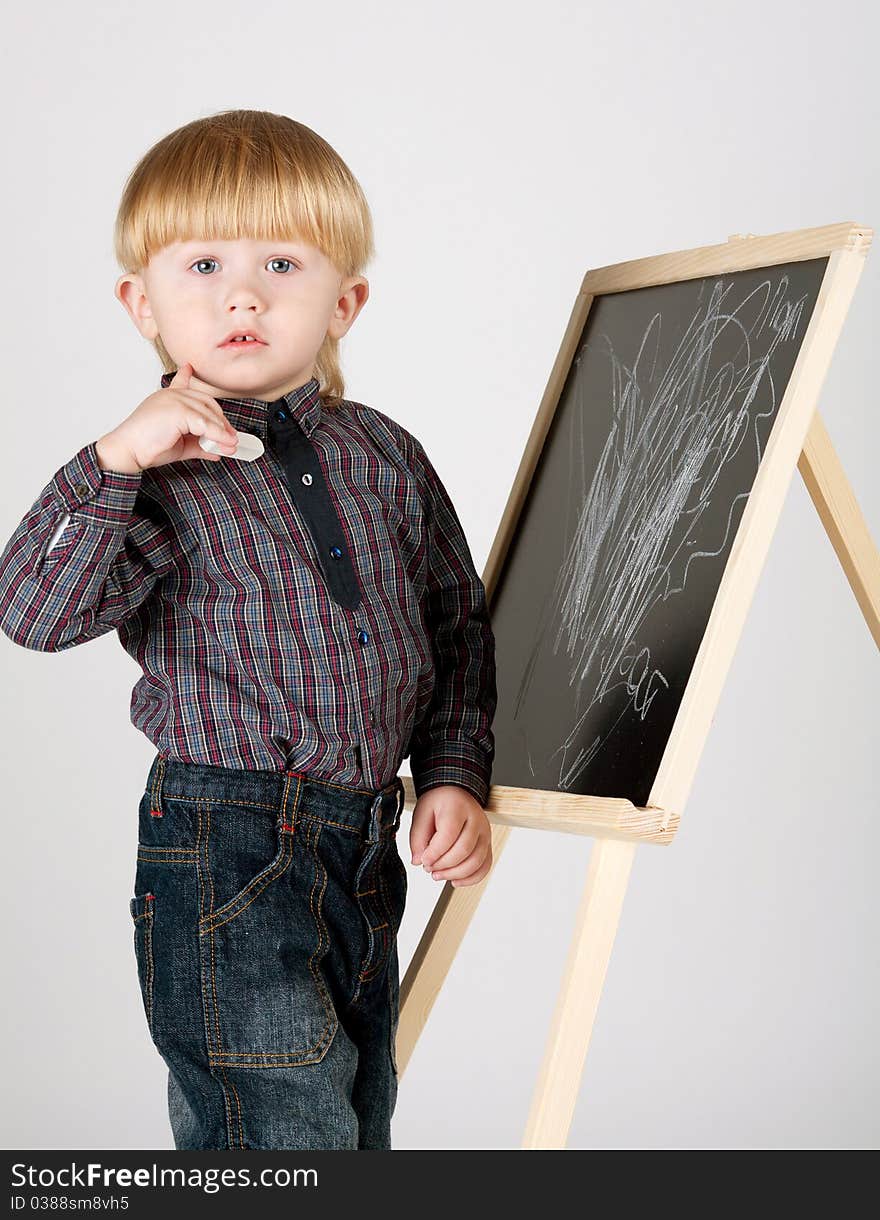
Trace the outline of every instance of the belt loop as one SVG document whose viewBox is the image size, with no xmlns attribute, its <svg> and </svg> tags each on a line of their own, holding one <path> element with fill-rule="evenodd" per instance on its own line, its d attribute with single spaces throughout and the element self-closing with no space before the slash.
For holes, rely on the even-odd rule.
<svg viewBox="0 0 880 1220">
<path fill-rule="evenodd" d="M 292 834 L 296 831 L 299 817 L 302 789 L 304 780 L 301 773 L 289 770 L 286 774 L 277 820 L 280 832 Z M 290 791 L 291 779 L 295 779 L 295 786 L 293 796 L 289 795 Z"/>
<path fill-rule="evenodd" d="M 371 842 L 380 838 L 383 831 L 388 835 L 395 835 L 399 826 L 405 797 L 404 781 L 397 777 L 378 792 L 374 798 L 371 808 L 370 833 Z M 393 800 L 393 810 L 389 815 L 385 815 L 386 803 Z"/>
<path fill-rule="evenodd" d="M 392 833 L 395 834 L 399 828 L 405 801 L 405 788 L 402 780 L 398 774 L 394 781 L 394 789 L 397 800 L 395 812 L 393 820 Z"/>
<path fill-rule="evenodd" d="M 162 797 L 162 793 L 166 760 L 162 755 L 158 754 L 153 766 L 153 779 L 151 789 L 150 811 L 153 816 L 164 816 Z"/>
<path fill-rule="evenodd" d="M 367 842 L 374 843 L 380 839 L 381 821 L 381 812 L 384 789 L 374 794 L 369 813 L 367 832 Z"/>
<path fill-rule="evenodd" d="M 405 788 L 401 777 L 396 775 L 394 779 L 374 794 L 368 815 L 367 838 L 369 842 L 375 843 L 384 835 L 394 835 L 398 830 L 405 801 Z M 393 799 L 393 812 L 386 814 L 386 808 Z"/>
</svg>

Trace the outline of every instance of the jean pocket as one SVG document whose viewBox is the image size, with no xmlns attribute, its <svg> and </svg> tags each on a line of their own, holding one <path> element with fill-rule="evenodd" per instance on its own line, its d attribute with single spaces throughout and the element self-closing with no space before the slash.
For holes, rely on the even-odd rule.
<svg viewBox="0 0 880 1220">
<path fill-rule="evenodd" d="M 325 1056 L 339 1027 L 334 1005 L 320 966 L 331 942 L 321 907 L 328 877 L 318 851 L 321 824 L 304 817 L 291 826 L 278 822 L 279 847 L 274 857 L 241 888 L 236 888 L 249 866 L 241 859 L 241 839 L 234 831 L 224 845 L 208 852 L 213 867 L 202 883 L 202 889 L 224 895 L 234 888 L 236 892 L 200 919 L 198 928 L 209 1060 L 212 1066 L 281 1067 L 319 1061 Z"/>
<path fill-rule="evenodd" d="M 148 792 L 141 801 L 138 860 L 147 883 L 189 872 L 198 877 L 200 894 L 199 925 L 204 931 L 236 917 L 284 872 L 290 857 L 280 814 L 270 806 L 239 801 L 219 801 L 190 797 L 163 796 L 160 809 L 152 809 Z"/>
<path fill-rule="evenodd" d="M 199 841 L 204 844 L 205 875 L 200 930 L 206 932 L 237 919 L 256 902 L 269 900 L 263 895 L 290 867 L 293 856 L 294 833 L 292 825 L 284 824 L 281 814 L 267 808 L 254 808 L 234 803 L 200 802 L 200 826 Z"/>
<path fill-rule="evenodd" d="M 149 1033 L 153 1034 L 153 1009 L 155 968 L 154 961 L 153 938 L 155 896 L 151 893 L 136 895 L 130 899 L 130 912 L 134 928 L 134 946 L 140 987 Z"/>
</svg>

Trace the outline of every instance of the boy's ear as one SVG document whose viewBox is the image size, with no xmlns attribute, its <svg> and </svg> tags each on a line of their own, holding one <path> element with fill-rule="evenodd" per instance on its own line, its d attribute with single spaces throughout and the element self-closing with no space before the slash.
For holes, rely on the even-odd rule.
<svg viewBox="0 0 880 1220">
<path fill-rule="evenodd" d="M 147 298 L 144 279 L 139 273 L 124 273 L 117 281 L 114 291 L 143 337 L 149 340 L 155 339 L 158 334 L 158 329 Z"/>
<path fill-rule="evenodd" d="M 369 281 L 364 277 L 347 277 L 341 281 L 336 308 L 327 333 L 334 338 L 340 338 L 347 333 L 369 297 Z"/>
</svg>

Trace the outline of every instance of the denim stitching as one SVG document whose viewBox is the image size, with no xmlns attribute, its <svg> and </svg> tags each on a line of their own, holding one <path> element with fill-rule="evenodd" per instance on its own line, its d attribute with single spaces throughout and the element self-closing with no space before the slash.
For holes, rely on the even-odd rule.
<svg viewBox="0 0 880 1220">
<path fill-rule="evenodd" d="M 224 1055 L 224 1061 L 257 1058 L 261 1060 L 271 1058 L 283 1057 L 287 1060 L 293 1057 L 293 1061 L 298 1061 L 299 1056 L 307 1054 L 316 1047 L 311 1047 L 304 1052 L 230 1052 Z M 301 785 L 301 780 L 297 776 L 297 790 L 294 800 L 294 820 L 289 827 L 290 835 L 288 841 L 290 861 L 293 857 L 293 842 L 292 833 L 295 827 L 299 822 L 299 801 Z M 282 812 L 285 808 L 291 773 L 288 774 L 282 799 Z M 280 1064 L 268 1064 L 264 1062 L 244 1065 L 256 1067 L 261 1066 L 287 1066 L 288 1062 Z M 320 1045 L 327 1028 L 325 1025 L 325 1029 L 320 1036 L 316 1046 Z M 287 824 L 283 822 L 283 811 L 282 814 L 282 824 L 287 831 Z M 319 932 L 319 945 L 320 943 L 320 930 Z"/>
<path fill-rule="evenodd" d="M 201 804 L 197 802 L 197 841 L 198 853 L 196 857 L 196 867 L 198 880 L 199 916 L 204 907 L 206 892 L 206 886 L 203 875 L 208 866 L 206 845 L 203 839 L 202 809 Z M 203 1010 L 208 1058 L 210 1064 L 210 1059 L 212 1040 L 212 1010 L 205 989 L 205 975 L 204 960 L 200 960 L 200 981 L 203 1003 Z M 230 1118 L 228 1102 L 222 1083 L 218 1081 L 224 1096 L 224 1107 L 226 1111 L 228 1129 Z M 203 851 L 205 855 L 204 861 L 202 857 Z"/>
<path fill-rule="evenodd" d="M 393 919 L 393 914 L 387 892 L 382 867 L 385 858 L 390 849 L 387 841 L 375 864 L 376 872 L 386 921 L 371 928 L 372 933 L 383 929 L 383 941 L 382 949 L 375 965 L 365 974 L 361 974 L 362 981 L 369 981 L 378 975 L 386 964 L 390 955 L 390 933 L 384 929 L 390 929 Z M 375 890 L 369 892 L 375 894 Z"/>
<path fill-rule="evenodd" d="M 310 784 L 340 791 L 373 796 L 376 790 L 336 783 L 307 776 L 302 776 L 296 772 L 270 772 L 266 774 L 284 774 L 288 779 L 295 775 L 300 783 L 304 780 Z M 267 809 L 274 812 L 276 807 L 270 803 L 231 798 L 228 803 L 237 805 Z M 182 801 L 195 802 L 205 798 L 196 797 L 186 794 L 178 794 L 165 790 L 163 794 L 165 798 Z M 286 795 L 287 783 L 284 790 Z"/>
<path fill-rule="evenodd" d="M 154 791 L 151 809 L 157 811 L 162 811 L 162 789 L 166 764 L 164 758 L 160 755 L 157 761 L 157 765 L 154 780 Z"/>
<path fill-rule="evenodd" d="M 215 948 L 213 934 L 210 940 L 210 967 L 213 1001 L 213 1010 L 217 1049 L 222 1051 L 222 1038 L 219 1017 L 219 1004 L 216 985 L 215 966 Z M 206 805 L 205 814 L 207 822 L 206 841 L 206 870 L 208 875 L 210 888 L 209 913 L 209 918 L 214 909 L 214 892 L 213 879 L 210 867 L 210 855 L 209 851 L 210 837 L 210 808 Z"/>
<path fill-rule="evenodd" d="M 329 817 L 325 817 L 318 813 L 304 812 L 302 818 L 320 822 L 326 825 L 337 827 L 355 834 L 362 834 L 361 830 L 352 824 L 339 822 Z M 214 799 L 214 804 L 219 804 L 267 810 L 273 813 L 278 813 L 275 806 L 260 802 L 249 802 L 227 799 Z M 166 798 L 195 804 L 208 798 L 177 796 L 166 794 Z M 184 848 L 175 850 L 189 850 Z"/>
<path fill-rule="evenodd" d="M 166 854 L 166 848 L 152 848 L 143 844 L 138 845 L 137 859 L 144 862 L 191 864 L 198 857 L 194 849 L 180 849 L 173 854 Z M 179 854 L 185 850 L 187 854 Z"/>
<path fill-rule="evenodd" d="M 284 833 L 293 834 L 292 826 L 289 832 L 285 828 L 281 830 L 282 837 L 281 844 L 275 857 L 250 881 L 246 887 L 215 911 L 213 905 L 213 889 L 211 906 L 208 915 L 200 916 L 199 922 L 202 934 L 207 931 L 211 931 L 241 914 L 267 886 L 285 871 L 293 856 L 293 847 L 292 838 L 285 841 Z M 263 883 L 251 899 L 237 910 L 234 909 L 249 892 L 255 886 L 262 881 Z M 281 808 L 284 809 L 289 783 L 289 777 L 285 783 Z M 206 806 L 210 810 L 210 803 L 228 804 L 224 801 L 217 802 L 210 798 L 204 798 Z M 231 911 L 227 918 L 217 920 L 216 916 Z M 270 868 L 275 872 L 269 873 Z"/>
<path fill-rule="evenodd" d="M 198 882 L 199 909 L 197 919 L 201 918 L 201 914 L 204 908 L 206 888 L 203 876 L 203 866 L 207 872 L 207 857 L 202 861 L 202 852 L 205 848 L 202 836 L 202 814 L 201 805 L 197 805 L 197 836 L 198 852 L 196 858 L 196 866 Z M 204 962 L 200 961 L 200 968 L 201 985 L 207 1045 L 209 1058 L 211 1051 L 211 1010 L 205 991 Z"/>
<path fill-rule="evenodd" d="M 210 865 L 211 814 L 211 806 L 205 800 L 204 808 L 207 824 L 205 845 L 205 850 L 206 870 L 210 887 L 209 912 L 213 914 L 215 901 L 215 893 L 213 879 L 213 874 Z"/>
<path fill-rule="evenodd" d="M 176 853 L 184 853 L 195 854 L 198 849 L 189 847 L 181 847 L 161 846 L 153 847 L 148 844 L 141 843 L 139 846 L 143 849 Z"/>
<path fill-rule="evenodd" d="M 319 936 L 318 944 L 308 963 L 329 1019 L 315 1044 L 301 1052 L 288 1051 L 278 1052 L 232 1052 L 224 1053 L 224 1061 L 238 1064 L 239 1059 L 247 1061 L 241 1066 L 262 1067 L 281 1067 L 304 1063 L 316 1062 L 323 1058 L 331 1039 L 327 1040 L 326 1035 L 329 1028 L 334 1031 L 338 1023 L 332 1004 L 328 1007 L 328 997 L 313 961 L 322 949 L 325 929 L 313 903 L 314 889 L 318 876 L 317 870 L 310 897 L 310 907 Z M 318 913 L 326 884 L 326 875 L 318 903 Z M 269 1059 L 283 1059 L 280 1063 L 264 1062 Z M 321 1052 L 311 1058 L 304 1058 L 314 1051 Z M 256 1063 L 246 1062 L 254 1059 L 261 1060 Z M 321 1049 L 326 1039 L 327 1045 Z"/>
<path fill-rule="evenodd" d="M 399 1078 L 396 1042 L 399 1025 L 399 998 L 398 1002 L 398 1012 L 395 1014 L 395 1006 L 393 998 L 393 985 L 392 972 L 389 961 L 387 992 L 387 1000 L 389 1012 L 389 1049 L 392 1066 L 395 1076 Z"/>
<path fill-rule="evenodd" d="M 326 991 L 315 961 L 324 946 L 325 934 L 329 946 L 329 935 L 323 921 L 321 912 L 323 897 L 328 880 L 326 869 L 321 869 L 317 846 L 321 828 L 305 826 L 306 841 L 313 850 L 316 865 L 315 876 L 310 893 L 310 909 L 318 934 L 318 943 L 309 960 L 309 966 L 321 998 L 328 1019 L 315 1045 L 301 1052 L 288 1051 L 278 1052 L 222 1052 L 222 1061 L 232 1066 L 239 1065 L 240 1059 L 246 1062 L 240 1066 L 263 1067 L 281 1067 L 304 1063 L 320 1061 L 324 1056 L 332 1038 L 326 1040 L 327 1030 L 337 1031 L 338 1021 L 330 998 Z M 316 907 L 314 898 L 320 870 L 325 874 Z M 295 809 L 298 814 L 299 807 L 299 789 L 295 799 Z M 282 1059 L 281 1063 L 268 1063 L 268 1059 Z M 321 1052 L 311 1058 L 304 1058 L 317 1050 Z M 299 825 L 301 820 L 297 817 L 294 824 Z M 293 842 L 291 837 L 291 855 Z M 255 1063 L 249 1060 L 260 1060 Z"/>
<path fill-rule="evenodd" d="M 275 880 L 287 869 L 292 859 L 292 841 L 291 832 L 282 831 L 282 835 L 288 835 L 287 840 L 282 842 L 279 855 L 263 870 L 237 895 L 223 906 L 200 921 L 200 935 L 210 932 L 236 918 Z M 260 882 L 259 888 L 244 905 L 240 905 L 242 899 Z M 219 919 L 215 916 L 228 912 L 224 918 Z"/>
<path fill-rule="evenodd" d="M 232 1052 L 224 1053 L 224 1060 L 229 1061 L 278 1058 L 284 1059 L 283 1063 L 246 1063 L 242 1066 L 263 1067 L 278 1067 L 291 1066 L 295 1064 L 320 1061 L 327 1049 L 309 1060 L 304 1057 L 321 1048 L 328 1030 L 339 1024 L 331 1002 L 329 1006 L 327 1002 L 330 998 L 327 994 L 315 962 L 323 946 L 326 929 L 320 916 L 321 904 L 327 881 L 326 869 L 324 871 L 324 880 L 316 909 L 314 902 L 314 893 L 320 870 L 316 867 L 315 876 L 310 894 L 310 908 L 318 934 L 318 945 L 309 960 L 309 967 L 319 992 L 328 1019 L 315 1044 L 301 1052 L 288 1051 L 280 1052 Z M 307 838 L 308 845 L 315 849 L 316 866 L 318 862 L 317 847 L 318 830 L 314 843 Z"/>
<path fill-rule="evenodd" d="M 368 962 L 372 960 L 375 944 L 375 937 L 370 916 L 361 904 L 359 904 L 361 917 L 367 928 L 368 937 L 367 948 L 364 959 Z M 358 973 L 358 982 L 350 1003 L 354 1004 L 360 996 L 363 982 L 367 981 L 371 976 L 371 971 L 360 969 Z M 376 887 L 367 891 L 359 891 L 363 895 L 376 894 Z M 369 852 L 373 848 L 367 848 Z M 374 861 L 372 867 L 376 867 Z"/>
<path fill-rule="evenodd" d="M 277 808 L 273 805 L 263 802 L 248 801 L 234 798 L 210 798 L 164 792 L 165 799 L 195 804 L 211 800 L 216 804 L 232 805 L 250 808 L 259 808 L 275 813 Z"/>
<path fill-rule="evenodd" d="M 148 917 L 144 923 L 144 944 L 147 967 L 148 1013 L 148 1025 L 152 1036 L 153 1029 L 153 983 L 154 975 L 153 942 L 154 898 L 147 896 L 147 911 Z"/>
<path fill-rule="evenodd" d="M 205 990 L 205 975 L 204 960 L 200 952 L 200 982 L 202 993 L 207 1045 L 207 1054 L 209 1071 L 221 1088 L 227 1125 L 227 1138 L 232 1140 L 233 1120 L 226 1086 L 228 1082 L 223 1072 L 223 1081 L 218 1080 L 212 1069 L 211 1044 L 211 1008 Z M 204 870 L 208 875 L 212 888 L 213 884 L 210 873 L 207 836 L 202 841 L 202 802 L 197 800 L 197 841 L 199 848 L 204 850 Z M 206 891 L 202 875 L 202 862 L 198 855 L 196 861 L 199 880 L 199 907 L 203 910 Z M 215 1023 L 217 1019 L 216 1006 L 213 1013 Z M 217 1030 L 218 1045 L 219 1047 L 219 1026 Z M 211 968 L 213 977 L 213 962 Z"/>
<path fill-rule="evenodd" d="M 214 939 L 212 934 L 210 966 L 214 1004 L 210 1004 L 206 986 L 205 970 L 201 970 L 201 986 L 208 1044 L 208 1066 L 220 1068 L 225 1111 L 232 1146 L 244 1147 L 240 1097 L 223 1068 L 237 1064 L 268 1067 L 315 1061 L 325 1055 L 338 1023 L 332 1002 L 328 996 L 315 960 L 329 943 L 329 933 L 323 920 L 322 905 L 327 883 L 326 870 L 318 893 L 320 861 L 316 851 L 322 825 L 329 825 L 363 837 L 362 831 L 352 825 L 316 815 L 306 815 L 302 820 L 312 823 L 306 832 L 306 840 L 313 849 L 317 866 L 309 900 L 311 913 L 318 933 L 318 945 L 309 960 L 309 966 L 328 1018 L 315 1046 L 303 1052 L 267 1052 L 241 1053 L 224 1051 L 221 1038 L 215 964 Z M 165 760 L 160 757 L 151 792 L 152 808 L 158 808 L 160 799 L 177 799 L 196 805 L 198 816 L 197 844 L 196 848 L 154 847 L 140 845 L 144 858 L 154 862 L 177 863 L 195 863 L 199 883 L 200 905 L 199 924 L 206 923 L 205 931 L 212 931 L 228 919 L 210 925 L 217 913 L 214 909 L 214 885 L 208 850 L 210 835 L 210 801 L 206 798 L 172 794 L 162 791 Z M 289 838 L 277 861 L 279 866 L 265 881 L 259 892 L 285 870 L 292 857 L 293 841 Z M 322 781 L 310 781 L 325 787 L 373 795 L 372 790 Z M 229 803 L 275 811 L 274 807 L 261 802 L 228 801 Z M 237 1116 L 232 1113 L 227 1087 L 235 1097 Z M 298 797 L 304 778 L 297 774 Z M 285 796 L 288 790 L 291 774 L 286 773 Z M 322 1051 L 317 1057 L 305 1058 L 314 1050 Z M 205 806 L 206 829 L 203 823 L 201 806 Z M 245 892 L 260 881 L 259 874 Z M 212 1015 L 216 1034 L 211 1036 Z M 280 1059 L 279 1063 L 268 1063 L 268 1059 Z M 325 1038 L 328 1030 L 332 1030 L 330 1039 Z M 207 898 L 209 902 L 207 913 L 204 906 Z"/>
<path fill-rule="evenodd" d="M 376 947 L 376 933 L 382 930 L 382 947 L 378 951 L 376 962 L 366 970 L 359 970 L 357 987 L 349 1003 L 354 1004 L 359 997 L 362 983 L 372 981 L 381 971 L 386 961 L 389 949 L 388 934 L 385 930 L 388 926 L 388 917 L 387 904 L 376 903 L 370 905 L 370 910 L 381 905 L 383 909 L 379 910 L 379 915 L 386 914 L 386 921 L 375 925 L 371 924 L 370 917 L 361 905 L 361 915 L 367 925 L 369 934 L 368 949 L 364 959 L 369 961 Z M 372 867 L 381 887 L 382 886 L 381 865 L 383 852 L 380 851 L 372 863 Z M 357 896 L 375 895 L 378 891 L 375 887 L 370 890 L 357 892 Z M 377 843 L 382 843 L 380 838 Z"/>
<path fill-rule="evenodd" d="M 344 791 L 373 795 L 373 790 L 351 785 L 346 785 L 326 780 L 320 779 L 294 771 L 285 774 L 295 775 L 300 779 L 304 779 L 308 783 L 322 786 Z"/>
<path fill-rule="evenodd" d="M 153 1033 L 153 989 L 154 967 L 152 929 L 153 931 L 154 895 L 145 895 L 146 906 L 141 914 L 134 917 L 135 926 L 143 920 L 142 939 L 142 948 L 145 965 L 145 993 L 147 1022 L 151 1037 Z"/>
<path fill-rule="evenodd" d="M 350 824 L 338 822 L 330 818 L 322 816 L 318 814 L 306 813 L 302 818 L 321 823 L 323 825 L 335 827 L 363 837 L 362 831 L 358 828 Z"/>
<path fill-rule="evenodd" d="M 331 997 L 327 994 L 316 959 L 323 955 L 322 950 L 329 948 L 329 934 L 323 921 L 322 903 L 328 880 L 327 868 L 321 864 L 318 852 L 321 828 L 317 827 L 314 832 L 314 839 L 309 838 L 313 851 L 316 867 L 315 878 L 310 895 L 310 906 L 319 936 L 315 950 L 309 960 L 309 966 L 319 990 L 328 1018 L 325 1028 L 321 1035 L 321 1039 L 336 1019 Z M 315 885 L 319 874 L 319 865 L 323 875 L 323 880 L 316 907 L 313 901 Z"/>
<path fill-rule="evenodd" d="M 217 1029 L 217 1050 L 222 1053 L 222 1039 L 219 1014 L 219 1001 L 217 995 L 215 967 L 215 942 L 212 927 L 210 942 L 210 960 L 215 1018 Z M 231 1089 L 235 1100 L 238 1119 L 238 1146 L 243 1147 L 243 1131 L 240 1099 L 234 1084 L 229 1080 L 222 1064 L 218 1064 L 225 1084 Z M 207 846 L 210 840 L 211 816 L 210 806 L 206 800 L 205 809 L 207 822 L 206 849 L 207 870 L 211 889 L 210 908 L 213 912 L 215 899 L 214 892 L 213 876 L 210 868 L 210 856 Z M 227 1103 L 227 1113 L 229 1125 L 228 1132 L 230 1140 L 235 1147 L 231 1113 Z"/>
<path fill-rule="evenodd" d="M 389 930 L 387 934 L 388 941 L 386 945 L 385 962 L 387 966 L 391 953 L 390 937 L 397 935 L 394 929 L 395 913 L 387 887 L 385 874 L 381 867 L 392 853 L 397 856 L 397 850 L 393 840 L 389 839 L 384 851 L 380 866 L 379 882 Z"/>
</svg>

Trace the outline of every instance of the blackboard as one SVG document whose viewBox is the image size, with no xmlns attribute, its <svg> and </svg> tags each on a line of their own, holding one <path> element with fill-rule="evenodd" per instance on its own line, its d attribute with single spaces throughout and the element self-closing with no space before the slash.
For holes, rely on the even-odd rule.
<svg viewBox="0 0 880 1220">
<path fill-rule="evenodd" d="M 592 302 L 492 597 L 490 612 L 496 639 L 498 702 L 493 728 L 496 748 L 492 784 L 629 799 L 646 805 L 689 678 L 745 506 L 816 301 L 828 259 L 824 257 L 598 295 Z"/>
</svg>

